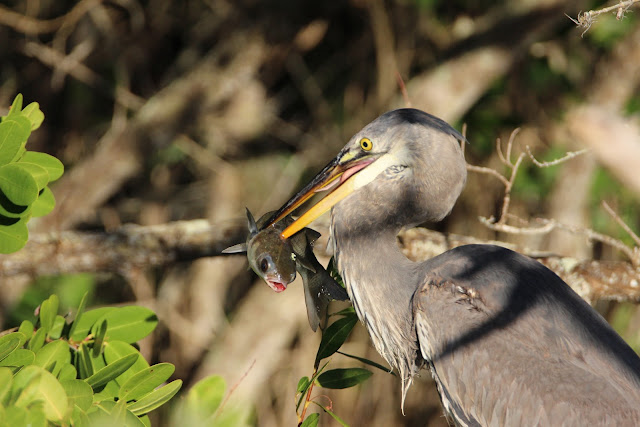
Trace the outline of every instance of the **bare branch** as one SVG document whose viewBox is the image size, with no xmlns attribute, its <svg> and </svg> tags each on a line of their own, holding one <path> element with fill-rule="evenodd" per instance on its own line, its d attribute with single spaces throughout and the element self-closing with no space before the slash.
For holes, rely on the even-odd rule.
<svg viewBox="0 0 640 427">
<path fill-rule="evenodd" d="M 587 32 L 596 21 L 598 16 L 611 12 L 616 12 L 616 19 L 621 20 L 623 19 L 625 14 L 630 7 L 636 3 L 640 2 L 640 0 L 628 0 L 624 1 L 620 1 L 618 4 L 596 10 L 592 10 L 585 12 L 580 12 L 577 17 L 577 19 L 571 18 L 571 16 L 564 14 L 580 28 L 584 28 L 581 37 Z"/>
<path fill-rule="evenodd" d="M 632 238 L 636 244 L 636 245 L 640 246 L 640 239 L 636 233 L 632 230 L 608 204 L 606 201 L 603 201 L 602 204 L 604 208 L 613 218 Z"/>
<path fill-rule="evenodd" d="M 467 170 L 479 173 L 490 175 L 495 177 L 499 179 L 505 186 L 505 187 L 509 185 L 509 182 L 505 177 L 495 170 L 491 168 L 472 165 L 467 164 Z"/>
<path fill-rule="evenodd" d="M 222 249 L 246 239 L 246 230 L 238 224 L 212 226 L 205 220 L 175 222 L 153 226 L 124 225 L 113 232 L 89 233 L 69 231 L 58 233 L 33 234 L 24 249 L 13 254 L 0 256 L 0 277 L 9 277 L 21 274 L 28 274 L 34 276 L 84 272 L 114 272 L 127 275 L 133 270 L 221 254 Z"/>
<path fill-rule="evenodd" d="M 590 149 L 584 149 L 574 152 L 567 152 L 563 157 L 550 161 L 541 162 L 536 159 L 531 152 L 530 148 L 527 144 L 526 149 L 527 153 L 534 164 L 540 168 L 554 166 L 562 163 L 576 157 L 586 153 Z"/>
<path fill-rule="evenodd" d="M 89 10 L 102 2 L 102 0 L 83 0 L 78 3 L 66 14 L 57 18 L 46 20 L 40 20 L 14 12 L 4 6 L 0 6 L 0 24 L 12 28 L 17 31 L 26 35 L 35 35 L 55 32 L 64 25 L 71 26 L 80 20 Z"/>
<path fill-rule="evenodd" d="M 591 302 L 601 299 L 621 301 L 640 301 L 640 270 L 628 262 L 618 261 L 601 261 L 587 260 L 581 261 L 571 257 L 558 256 L 547 252 L 543 253 L 519 246 L 498 241 L 484 241 L 470 237 L 451 234 L 444 234 L 421 228 L 417 228 L 401 232 L 400 237 L 404 254 L 414 261 L 426 260 L 455 247 L 467 244 L 480 243 L 488 243 L 503 246 L 535 258 L 556 273 L 587 301 Z M 552 226 L 545 224 L 542 228 L 548 228 Z M 500 224 L 499 228 L 506 228 Z"/>
</svg>

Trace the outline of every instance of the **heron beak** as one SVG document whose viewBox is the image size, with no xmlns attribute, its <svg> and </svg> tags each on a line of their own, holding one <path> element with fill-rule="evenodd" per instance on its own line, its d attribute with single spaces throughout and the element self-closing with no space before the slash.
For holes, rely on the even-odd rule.
<svg viewBox="0 0 640 427">
<path fill-rule="evenodd" d="M 301 190 L 282 206 L 280 210 L 274 214 L 268 222 L 268 226 L 272 225 L 288 215 L 318 192 L 330 191 L 327 195 L 286 228 L 281 234 L 283 238 L 289 238 L 326 212 L 337 203 L 354 191 L 354 175 L 376 160 L 381 154 L 354 154 L 347 152 L 338 156 L 326 166 Z"/>
</svg>

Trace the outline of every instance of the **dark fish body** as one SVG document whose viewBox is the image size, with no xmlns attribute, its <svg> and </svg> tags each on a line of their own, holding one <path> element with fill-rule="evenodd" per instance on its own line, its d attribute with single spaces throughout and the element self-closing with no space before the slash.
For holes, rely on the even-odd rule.
<svg viewBox="0 0 640 427">
<path fill-rule="evenodd" d="M 251 269 L 260 277 L 276 292 L 282 292 L 295 279 L 297 270 L 302 277 L 309 323 L 313 331 L 316 331 L 320 323 L 320 316 L 326 310 L 330 300 L 347 300 L 348 296 L 344 288 L 339 285 L 319 262 L 312 251 L 313 244 L 321 234 L 308 228 L 302 230 L 288 239 L 282 239 L 281 232 L 294 221 L 290 216 L 267 228 L 261 229 L 270 218 L 273 212 L 269 212 L 264 215 L 256 222 L 247 208 L 247 215 L 249 223 L 249 235 L 245 244 L 235 245 L 222 252 L 227 253 L 246 252 Z"/>
</svg>

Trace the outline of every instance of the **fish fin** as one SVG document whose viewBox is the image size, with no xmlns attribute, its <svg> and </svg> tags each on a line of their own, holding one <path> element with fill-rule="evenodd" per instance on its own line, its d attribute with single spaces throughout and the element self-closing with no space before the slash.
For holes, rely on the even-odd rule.
<svg viewBox="0 0 640 427">
<path fill-rule="evenodd" d="M 312 244 L 322 235 L 320 233 L 314 230 L 309 228 L 305 228 L 305 234 L 309 243 Z"/>
<path fill-rule="evenodd" d="M 322 289 L 323 293 L 333 300 L 344 301 L 348 300 L 349 298 L 346 290 L 335 281 L 325 269 L 324 281 Z"/>
<path fill-rule="evenodd" d="M 304 290 L 308 319 L 311 329 L 315 332 L 320 324 L 321 320 L 320 317 L 327 307 L 328 301 L 321 291 L 316 279 L 317 275 L 307 274 L 302 274 L 303 280 Z"/>
<path fill-rule="evenodd" d="M 298 254 L 296 254 L 296 261 L 299 266 L 308 270 L 312 272 L 313 273 L 317 273 L 317 271 L 313 264 L 308 260 Z"/>
<path fill-rule="evenodd" d="M 222 253 L 227 254 L 243 253 L 247 252 L 247 244 L 245 243 L 241 243 L 229 247 L 223 250 Z"/>
<path fill-rule="evenodd" d="M 246 209 L 245 207 L 248 220 L 248 226 L 250 234 L 250 235 L 257 234 L 258 232 L 258 228 L 255 219 L 247 207 Z"/>
</svg>

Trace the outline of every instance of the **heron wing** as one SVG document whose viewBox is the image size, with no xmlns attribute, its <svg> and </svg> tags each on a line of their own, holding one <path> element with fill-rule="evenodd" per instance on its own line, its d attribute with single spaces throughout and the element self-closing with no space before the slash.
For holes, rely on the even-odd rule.
<svg viewBox="0 0 640 427">
<path fill-rule="evenodd" d="M 538 425 L 593 425 L 597 424 L 640 425 L 640 359 L 600 316 L 551 271 L 529 258 L 503 248 L 491 246 L 470 245 L 455 249 L 424 263 L 425 281 L 413 297 L 414 317 L 421 352 L 430 365 L 446 410 L 460 425 Z"/>
</svg>

